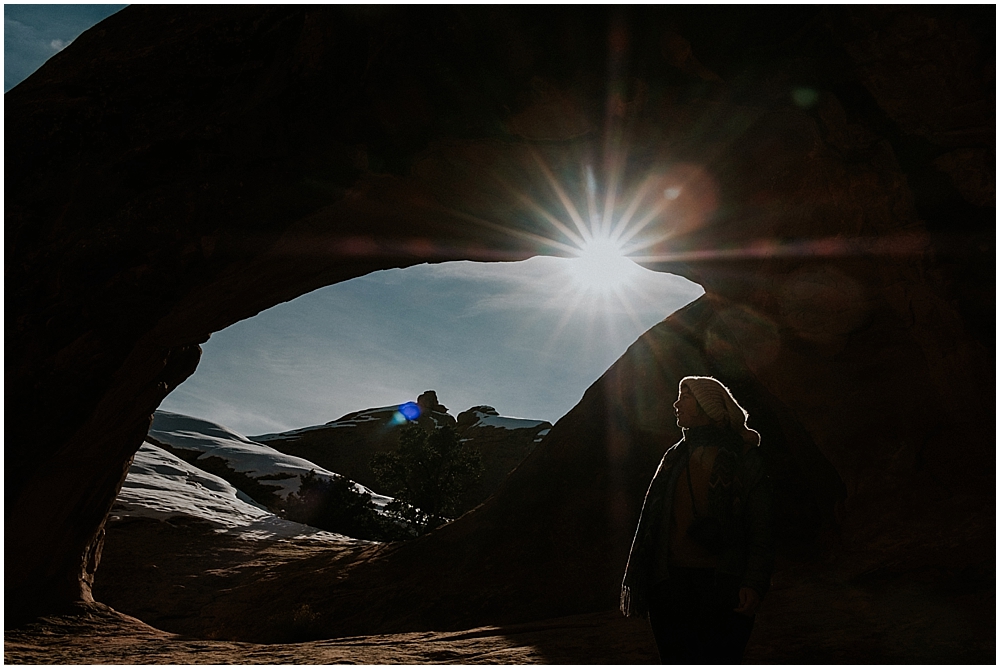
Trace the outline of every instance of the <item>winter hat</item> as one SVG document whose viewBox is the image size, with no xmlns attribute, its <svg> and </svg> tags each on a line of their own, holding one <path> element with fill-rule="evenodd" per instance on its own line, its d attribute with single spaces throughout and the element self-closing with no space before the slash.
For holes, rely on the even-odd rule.
<svg viewBox="0 0 1000 669">
<path fill-rule="evenodd" d="M 728 426 L 740 435 L 743 440 L 750 445 L 757 446 L 760 442 L 760 434 L 746 426 L 747 412 L 740 406 L 727 388 L 713 377 L 697 376 L 687 376 L 680 381 L 679 387 L 687 387 L 710 419 L 719 424 Z"/>
</svg>

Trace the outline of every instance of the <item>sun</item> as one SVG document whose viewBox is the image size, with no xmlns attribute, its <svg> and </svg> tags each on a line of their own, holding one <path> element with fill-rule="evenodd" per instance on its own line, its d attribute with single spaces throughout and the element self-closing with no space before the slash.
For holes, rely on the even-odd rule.
<svg viewBox="0 0 1000 669">
<path fill-rule="evenodd" d="M 589 291 L 602 293 L 622 288 L 632 282 L 636 277 L 638 266 L 626 256 L 621 245 L 609 237 L 593 238 L 583 244 L 578 253 L 579 257 L 569 261 L 570 273 L 573 279 L 578 286 Z"/>
</svg>

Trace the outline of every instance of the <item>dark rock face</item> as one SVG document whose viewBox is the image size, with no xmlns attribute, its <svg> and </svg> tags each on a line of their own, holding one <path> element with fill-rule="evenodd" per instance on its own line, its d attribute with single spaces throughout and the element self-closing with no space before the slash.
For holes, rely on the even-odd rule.
<svg viewBox="0 0 1000 669">
<path fill-rule="evenodd" d="M 484 501 L 497 490 L 506 479 L 531 452 L 542 443 L 551 430 L 552 425 L 545 421 L 508 418 L 499 416 L 496 410 L 488 406 L 479 406 L 459 414 L 457 430 L 460 438 L 468 445 L 479 451 L 484 468 L 484 475 L 477 484 L 463 495 L 462 504 L 463 509 L 471 509 Z"/>
<path fill-rule="evenodd" d="M 253 441 L 267 445 L 281 452 L 306 459 L 330 471 L 335 472 L 369 487 L 376 484 L 370 465 L 371 457 L 376 453 L 392 451 L 399 447 L 399 425 L 393 419 L 397 407 L 385 407 L 353 412 L 327 424 L 288 432 L 254 436 L 248 437 Z"/>
<path fill-rule="evenodd" d="M 5 576 L 8 620 L 44 613 L 89 594 L 107 512 L 158 401 L 195 369 L 199 344 L 212 332 L 314 288 L 380 269 L 450 259 L 506 260 L 559 251 L 545 238 L 566 239 L 538 209 L 564 216 L 554 180 L 571 200 L 586 201 L 581 165 L 592 164 L 600 186 L 660 211 L 641 232 L 647 266 L 684 275 L 704 285 L 705 298 L 644 335 L 556 426 L 486 506 L 410 545 L 388 551 L 322 597 L 331 624 L 363 598 L 373 606 L 330 629 L 456 625 L 611 608 L 642 495 L 659 455 L 677 436 L 667 408 L 682 375 L 713 372 L 731 386 L 761 432 L 782 500 L 782 574 L 800 574 L 772 595 L 794 598 L 802 583 L 830 583 L 809 596 L 832 606 L 840 583 L 898 593 L 928 582 L 943 610 L 980 621 L 992 596 L 994 505 L 994 14 L 988 7 L 398 8 L 132 7 L 97 25 L 6 96 L 7 358 Z M 976 656 L 995 641 L 962 642 Z"/>
</svg>

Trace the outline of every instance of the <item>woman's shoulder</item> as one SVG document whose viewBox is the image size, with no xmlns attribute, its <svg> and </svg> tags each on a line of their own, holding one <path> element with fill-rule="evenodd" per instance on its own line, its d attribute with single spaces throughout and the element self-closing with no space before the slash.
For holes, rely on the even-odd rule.
<svg viewBox="0 0 1000 669">
<path fill-rule="evenodd" d="M 653 477 L 654 482 L 659 479 L 669 476 L 669 473 L 676 463 L 682 450 L 683 443 L 683 439 L 668 448 L 661 458 Z"/>
<path fill-rule="evenodd" d="M 667 458 L 676 457 L 683 449 L 685 444 L 685 440 L 683 438 L 668 448 L 664 454 L 663 459 L 666 460 Z"/>
<path fill-rule="evenodd" d="M 682 438 L 681 440 L 669 447 L 662 457 L 659 467 L 661 469 L 666 468 L 671 466 L 680 458 L 684 451 L 685 442 Z"/>
</svg>

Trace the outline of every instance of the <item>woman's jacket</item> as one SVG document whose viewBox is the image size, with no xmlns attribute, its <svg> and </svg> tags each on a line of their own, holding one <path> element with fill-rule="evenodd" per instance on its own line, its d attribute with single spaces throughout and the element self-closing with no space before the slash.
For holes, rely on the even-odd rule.
<svg viewBox="0 0 1000 669">
<path fill-rule="evenodd" d="M 708 513 L 721 523 L 724 540 L 716 570 L 741 578 L 741 587 L 751 587 L 763 598 L 769 587 L 773 564 L 772 497 L 770 484 L 757 446 L 747 444 L 734 432 L 726 428 L 710 425 L 685 430 L 685 437 L 665 453 L 647 491 L 627 565 L 621 593 L 621 610 L 627 616 L 645 616 L 648 611 L 648 598 L 656 568 L 656 550 L 664 516 L 671 513 L 675 488 L 686 467 L 692 450 L 698 445 L 716 445 L 720 448 L 711 473 L 708 495 Z"/>
</svg>

